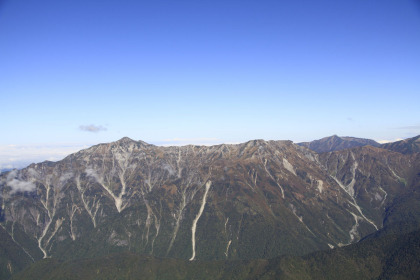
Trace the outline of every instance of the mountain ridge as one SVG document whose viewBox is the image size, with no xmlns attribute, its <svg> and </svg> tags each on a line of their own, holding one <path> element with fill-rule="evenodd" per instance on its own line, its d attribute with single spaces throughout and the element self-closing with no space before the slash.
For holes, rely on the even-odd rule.
<svg viewBox="0 0 420 280">
<path fill-rule="evenodd" d="M 388 150 L 399 152 L 405 154 L 416 153 L 420 152 L 420 135 L 409 138 L 388 143 L 381 144 L 375 141 L 370 139 L 353 137 L 332 135 L 330 136 L 308 142 L 301 142 L 296 144 L 310 149 L 316 152 L 320 153 L 336 151 L 357 147 L 367 146 L 371 146 L 381 148 Z"/>
<path fill-rule="evenodd" d="M 345 136 L 347 137 L 342 137 L 335 135 L 331 136 L 322 138 L 323 139 L 316 140 L 309 142 L 304 142 L 298 143 L 298 145 L 306 147 L 319 153 L 326 152 L 336 151 L 355 147 L 362 146 L 371 145 L 379 148 L 380 144 L 373 140 L 361 138 L 351 137 Z"/>
<path fill-rule="evenodd" d="M 99 144 L 75 153 L 58 162 L 45 162 L 31 165 L 23 169 L 0 174 L 1 212 L 1 226 L 8 237 L 6 246 L 20 247 L 19 252 L 30 262 L 51 256 L 69 260 L 76 258 L 95 257 L 126 250 L 154 256 L 197 260 L 223 260 L 271 258 L 284 254 L 299 255 L 354 243 L 384 226 L 385 219 L 400 221 L 413 214 L 400 207 L 394 212 L 386 212 L 402 195 L 418 188 L 420 165 L 419 154 L 403 154 L 371 146 L 358 147 L 320 154 L 287 140 L 283 141 L 252 140 L 241 144 L 222 144 L 214 146 L 181 146 L 161 147 L 126 138 L 114 142 Z M 23 266 L 8 259 L 0 263 L 6 273 L 10 265 L 17 268 Z"/>
<path fill-rule="evenodd" d="M 413 137 L 402 140 L 389 143 L 382 144 L 381 146 L 382 148 L 398 152 L 405 154 L 418 153 L 420 152 L 420 135 Z"/>
</svg>

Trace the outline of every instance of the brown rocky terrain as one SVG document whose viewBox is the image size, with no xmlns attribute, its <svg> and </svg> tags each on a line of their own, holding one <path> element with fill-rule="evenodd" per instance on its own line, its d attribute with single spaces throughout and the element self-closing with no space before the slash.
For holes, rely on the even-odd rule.
<svg viewBox="0 0 420 280">
<path fill-rule="evenodd" d="M 271 141 L 255 140 L 236 145 L 161 147 L 125 138 L 108 144 L 100 144 L 73 154 L 58 162 L 44 162 L 1 174 L 1 231 L 4 237 L 2 247 L 13 246 L 19 253 L 22 266 L 46 257 L 66 259 L 101 256 L 109 253 L 127 251 L 161 257 L 172 257 L 190 260 L 213 260 L 271 258 L 285 254 L 298 255 L 348 245 L 382 228 L 386 219 L 393 215 L 389 211 L 398 199 L 418 189 L 420 166 L 419 153 L 403 154 L 371 146 L 359 147 L 321 154 L 287 141 Z M 6 257 L 1 263 L 5 270 L 12 271 L 18 264 Z"/>
</svg>

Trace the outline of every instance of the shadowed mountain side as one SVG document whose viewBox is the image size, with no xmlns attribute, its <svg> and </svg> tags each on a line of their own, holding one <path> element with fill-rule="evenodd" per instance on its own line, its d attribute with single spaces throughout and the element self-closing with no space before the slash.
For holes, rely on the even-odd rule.
<svg viewBox="0 0 420 280">
<path fill-rule="evenodd" d="M 14 280 L 49 279 L 47 280 L 60 279 L 119 279 L 123 280 L 136 279 L 157 279 L 162 280 L 169 279 L 173 280 L 180 279 L 313 279 L 339 279 L 418 279 L 420 273 L 420 231 L 415 231 L 407 234 L 397 235 L 388 235 L 354 244 L 349 246 L 328 251 L 318 252 L 302 257 L 281 257 L 269 260 L 227 261 L 197 261 L 193 262 L 177 259 L 163 259 L 126 253 L 121 253 L 95 259 L 90 259 L 62 262 L 52 259 L 46 259 L 38 262 L 12 278 Z"/>
</svg>

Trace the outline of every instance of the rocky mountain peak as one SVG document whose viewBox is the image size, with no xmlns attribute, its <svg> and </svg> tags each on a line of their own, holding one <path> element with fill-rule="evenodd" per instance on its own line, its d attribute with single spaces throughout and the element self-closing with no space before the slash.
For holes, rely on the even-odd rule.
<svg viewBox="0 0 420 280">
<path fill-rule="evenodd" d="M 265 140 L 261 139 L 254 139 L 256 140 L 251 140 L 247 142 L 243 143 L 246 145 L 244 146 L 251 147 L 256 147 L 264 145 L 268 144 L 267 143 Z"/>
<path fill-rule="evenodd" d="M 127 143 L 137 142 L 136 141 L 128 137 L 124 137 L 120 139 L 115 142 L 122 144 Z"/>
<path fill-rule="evenodd" d="M 114 142 L 112 142 L 108 144 L 100 144 L 103 145 L 115 145 L 123 147 L 132 146 L 137 146 L 138 148 L 150 146 L 154 146 L 150 144 L 141 140 L 134 140 L 128 137 L 124 137 Z"/>
<path fill-rule="evenodd" d="M 151 145 L 141 140 L 137 140 L 137 141 L 132 139 L 128 137 L 124 137 L 114 142 L 115 143 L 120 145 L 124 145 L 135 144 L 142 146 L 147 146 Z"/>
</svg>

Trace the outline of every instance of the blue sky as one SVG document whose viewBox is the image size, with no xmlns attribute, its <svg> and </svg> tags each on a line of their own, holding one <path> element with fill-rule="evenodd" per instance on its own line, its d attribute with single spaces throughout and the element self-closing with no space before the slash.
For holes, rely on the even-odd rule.
<svg viewBox="0 0 420 280">
<path fill-rule="evenodd" d="M 70 152 L 97 143 L 114 141 L 124 136 L 160 145 L 231 143 L 242 142 L 252 139 L 309 141 L 333 134 L 387 140 L 411 137 L 420 134 L 420 2 L 415 0 L 293 1 L 206 1 L 92 1 L 0 0 L 0 94 L 2 102 L 2 133 L 0 139 L 0 165 L 30 158 L 30 153 L 38 153 L 37 159 L 57 159 Z"/>
</svg>

